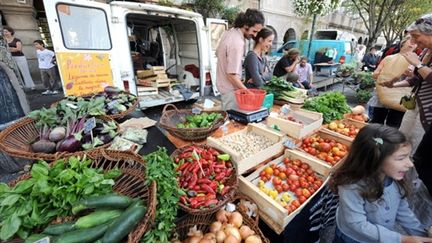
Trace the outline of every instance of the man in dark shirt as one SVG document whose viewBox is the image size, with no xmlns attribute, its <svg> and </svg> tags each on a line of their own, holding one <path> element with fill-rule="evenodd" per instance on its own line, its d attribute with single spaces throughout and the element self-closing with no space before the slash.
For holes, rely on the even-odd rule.
<svg viewBox="0 0 432 243">
<path fill-rule="evenodd" d="M 279 77 L 286 76 L 287 81 L 293 82 L 297 82 L 298 80 L 298 75 L 294 72 L 297 64 L 300 62 L 300 57 L 299 59 L 300 51 L 294 47 L 287 52 L 287 54 L 282 57 L 277 63 L 274 69 L 273 74 L 274 76 Z"/>
<path fill-rule="evenodd" d="M 363 61 L 364 65 L 362 69 L 368 71 L 373 71 L 376 69 L 379 58 L 379 56 L 377 53 L 377 49 L 374 47 L 373 46 L 370 50 L 370 52 L 365 55 L 363 59 Z"/>
</svg>

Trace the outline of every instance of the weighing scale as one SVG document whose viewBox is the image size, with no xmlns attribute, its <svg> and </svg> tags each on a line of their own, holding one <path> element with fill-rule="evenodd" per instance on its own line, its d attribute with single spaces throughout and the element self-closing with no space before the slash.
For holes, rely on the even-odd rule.
<svg viewBox="0 0 432 243">
<path fill-rule="evenodd" d="M 239 122 L 245 124 L 253 122 L 259 122 L 269 116 L 269 113 L 267 108 L 265 107 L 261 107 L 260 109 L 252 111 L 236 109 L 234 110 L 232 109 L 227 111 L 229 118 L 231 119 Z"/>
</svg>

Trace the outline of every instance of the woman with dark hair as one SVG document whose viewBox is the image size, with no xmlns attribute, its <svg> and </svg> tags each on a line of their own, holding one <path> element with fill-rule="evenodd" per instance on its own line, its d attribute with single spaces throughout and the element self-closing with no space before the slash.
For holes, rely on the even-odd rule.
<svg viewBox="0 0 432 243">
<path fill-rule="evenodd" d="M 35 85 L 29 71 L 27 60 L 22 51 L 22 43 L 20 39 L 14 37 L 14 31 L 11 27 L 5 26 L 3 28 L 3 34 L 8 44 L 9 50 L 13 58 L 16 62 L 19 69 L 22 75 L 24 82 L 25 87 L 29 89 L 34 89 Z"/>
<path fill-rule="evenodd" d="M 222 108 L 223 110 L 236 109 L 237 105 L 235 97 L 235 91 L 239 89 L 248 89 L 242 82 L 242 61 L 246 45 L 246 39 L 254 38 L 263 27 L 264 23 L 264 17 L 262 13 L 255 9 L 248 9 L 243 13 L 239 13 L 234 23 L 234 27 L 224 33 L 221 38 L 216 51 L 216 55 L 218 59 L 216 74 L 216 84 L 218 89 L 221 94 Z"/>
<path fill-rule="evenodd" d="M 254 49 L 248 53 L 244 61 L 245 71 L 245 80 L 247 81 L 246 86 L 249 88 L 258 88 L 262 87 L 265 83 L 271 79 L 272 74 L 268 66 L 267 59 L 265 55 L 271 48 L 274 37 L 273 32 L 267 28 L 263 28 L 257 35 L 254 39 L 255 42 Z"/>
</svg>

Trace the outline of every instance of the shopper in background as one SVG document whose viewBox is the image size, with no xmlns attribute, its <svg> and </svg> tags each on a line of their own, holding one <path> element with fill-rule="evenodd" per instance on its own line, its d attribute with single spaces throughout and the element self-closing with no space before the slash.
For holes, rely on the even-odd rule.
<svg viewBox="0 0 432 243">
<path fill-rule="evenodd" d="M 300 58 L 300 64 L 299 62 L 296 66 L 295 72 L 299 77 L 299 81 L 303 86 L 306 89 L 310 89 L 312 86 L 313 78 L 313 74 L 312 65 L 308 63 L 308 58 L 304 56 Z"/>
<path fill-rule="evenodd" d="M 245 58 L 244 63 L 245 69 L 245 73 L 246 87 L 251 88 L 260 88 L 268 81 L 272 78 L 272 73 L 269 68 L 267 59 L 265 55 L 271 48 L 273 42 L 274 36 L 273 32 L 267 28 L 263 28 L 256 36 L 254 39 L 255 43 L 253 50 L 248 53 Z"/>
<path fill-rule="evenodd" d="M 365 54 L 362 61 L 364 64 L 362 68 L 362 70 L 371 71 L 373 72 L 376 68 L 379 59 L 379 55 L 377 53 L 377 49 L 374 47 L 372 47 L 369 53 Z"/>
<path fill-rule="evenodd" d="M 406 173 L 414 166 L 410 158 L 411 146 L 404 134 L 394 128 L 378 124 L 372 124 L 361 129 L 353 142 L 346 160 L 334 173 L 331 183 L 332 189 L 339 194 L 339 204 L 336 214 L 336 235 L 333 243 L 368 242 L 432 242 L 432 238 L 426 238 L 427 232 L 416 217 L 409 207 L 406 196 L 410 193 L 405 177 Z M 396 231 L 396 223 L 403 228 L 406 234 L 401 234 Z"/>
<path fill-rule="evenodd" d="M 54 64 L 55 56 L 54 52 L 45 48 L 45 45 L 42 40 L 35 40 L 34 43 L 37 53 L 39 67 L 42 81 L 46 89 L 47 90 L 41 93 L 44 95 L 56 94 L 59 92 L 55 89 L 57 77 L 57 73 L 56 68 Z"/>
<path fill-rule="evenodd" d="M 24 82 L 25 88 L 31 89 L 31 90 L 35 89 L 35 85 L 29 71 L 27 60 L 22 51 L 22 43 L 20 39 L 14 37 L 15 32 L 11 27 L 5 26 L 3 28 L 3 34 L 8 44 L 9 50 L 13 58 L 16 62 L 19 69 L 22 75 Z"/>
<path fill-rule="evenodd" d="M 237 109 L 237 103 L 235 99 L 235 90 L 242 89 L 247 89 L 241 80 L 242 76 L 242 60 L 245 52 L 246 44 L 245 40 L 248 39 L 254 38 L 263 27 L 264 23 L 264 18 L 263 13 L 255 9 L 247 9 L 246 12 L 239 13 L 234 23 L 234 27 L 227 31 L 223 34 L 216 50 L 216 55 L 218 59 L 216 75 L 216 85 L 221 94 L 222 110 Z"/>
<path fill-rule="evenodd" d="M 279 60 L 275 66 L 273 73 L 274 76 L 279 77 L 285 77 L 287 81 L 298 87 L 304 88 L 302 84 L 299 81 L 299 75 L 295 73 L 295 69 L 297 64 L 300 63 L 300 50 L 296 48 L 292 48 Z"/>
</svg>

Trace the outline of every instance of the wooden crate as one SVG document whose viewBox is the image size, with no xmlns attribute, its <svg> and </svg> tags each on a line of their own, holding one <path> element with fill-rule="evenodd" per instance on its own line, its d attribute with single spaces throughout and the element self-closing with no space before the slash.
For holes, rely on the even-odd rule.
<svg viewBox="0 0 432 243">
<path fill-rule="evenodd" d="M 284 119 L 279 117 L 272 114 L 267 118 L 267 126 L 276 126 L 283 132 L 289 136 L 296 139 L 300 139 L 320 128 L 323 122 L 323 118 L 321 113 L 300 109 L 296 110 L 291 110 L 288 115 L 293 116 L 296 120 L 300 120 L 304 123 L 302 124 Z"/>
<path fill-rule="evenodd" d="M 236 151 L 233 150 L 220 142 L 220 140 L 212 137 L 207 137 L 207 144 L 220 150 L 231 155 L 231 160 L 236 163 L 239 174 L 242 174 L 246 172 L 250 169 L 271 158 L 281 152 L 284 148 L 283 144 L 286 139 L 284 135 L 278 132 L 265 127 L 261 125 L 252 123 L 245 128 L 237 132 L 231 134 L 225 135 L 228 136 L 240 133 L 256 132 L 256 134 L 264 136 L 274 142 L 273 145 L 255 154 L 250 154 L 248 157 L 244 158 Z"/>
<path fill-rule="evenodd" d="M 169 87 L 170 85 L 170 80 L 168 79 L 159 79 L 155 76 L 156 77 L 153 77 L 145 79 L 138 79 L 137 82 L 138 85 L 141 85 L 149 87 L 158 87 L 156 88 L 163 87 Z"/>
<path fill-rule="evenodd" d="M 258 207 L 260 210 L 260 217 L 279 235 L 298 213 L 299 214 L 306 204 L 310 202 L 328 182 L 330 171 L 331 173 L 331 167 L 327 164 L 321 162 L 310 158 L 297 151 L 286 149 L 284 155 L 276 159 L 261 167 L 248 176 L 247 177 L 239 176 L 239 191 L 244 194 L 252 198 L 256 202 Z M 259 189 L 257 183 L 260 178 L 260 172 L 270 165 L 275 164 L 283 164 L 284 158 L 296 159 L 300 159 L 301 161 L 310 165 L 311 169 L 318 173 L 323 181 L 323 183 L 319 189 L 315 192 L 298 208 L 289 215 L 288 211 L 273 199 Z"/>
<path fill-rule="evenodd" d="M 330 134 L 332 134 L 335 136 L 339 136 L 342 138 L 352 142 L 355 139 L 335 131 L 331 130 L 328 127 L 327 129 L 328 123 L 327 125 L 322 127 L 322 130 Z M 360 129 L 367 125 L 367 124 L 356 120 L 350 119 L 344 119 L 340 121 L 350 125 L 354 125 L 356 128 Z"/>
<path fill-rule="evenodd" d="M 154 76 L 161 75 L 166 75 L 166 71 L 164 69 L 160 70 L 155 69 L 157 70 L 149 69 L 151 70 L 137 70 L 137 76 L 138 78 L 143 79 Z"/>
<path fill-rule="evenodd" d="M 348 146 L 348 150 L 353 142 L 348 140 L 340 136 L 337 136 L 326 131 L 321 129 L 316 132 L 312 134 L 309 135 L 311 136 L 316 134 L 319 135 L 321 138 L 326 139 L 334 139 L 335 141 L 345 145 Z M 306 152 L 300 147 L 302 143 L 302 141 L 300 141 L 297 145 L 297 150 L 304 154 L 306 156 L 310 157 L 311 160 L 319 161 L 319 162 L 328 164 L 327 162 L 320 159 Z M 342 162 L 343 162 L 348 154 L 347 152 L 347 155 L 346 155 L 335 165 L 333 166 L 336 166 Z"/>
<path fill-rule="evenodd" d="M 137 86 L 137 90 L 138 96 L 142 96 L 157 95 L 158 93 L 158 88 L 152 87 L 147 87 Z"/>
</svg>

